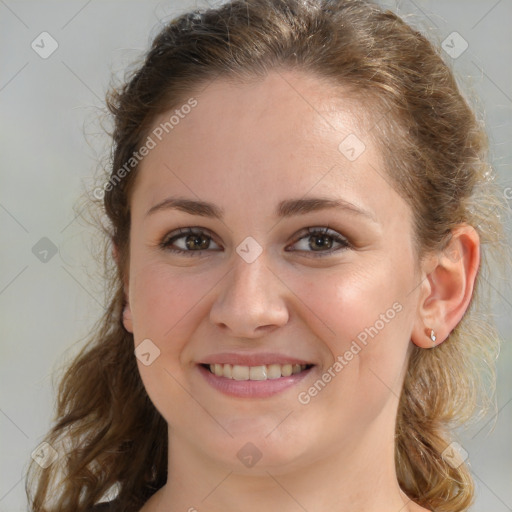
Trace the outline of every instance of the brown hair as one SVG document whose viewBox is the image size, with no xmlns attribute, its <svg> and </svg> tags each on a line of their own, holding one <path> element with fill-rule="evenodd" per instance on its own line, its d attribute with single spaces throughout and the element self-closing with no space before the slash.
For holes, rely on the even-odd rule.
<svg viewBox="0 0 512 512">
<path fill-rule="evenodd" d="M 136 511 L 167 479 L 167 424 L 149 400 L 139 375 L 134 354 L 133 336 L 124 329 L 121 318 L 124 304 L 123 280 L 127 270 L 130 226 L 130 191 L 136 175 L 136 166 L 116 183 L 111 180 L 141 146 L 156 116 L 178 105 L 216 77 L 242 81 L 263 78 L 270 70 L 297 69 L 350 91 L 364 105 L 372 101 L 373 135 L 379 143 L 391 181 L 413 210 L 418 257 L 444 248 L 453 229 L 463 221 L 475 227 L 481 239 L 482 263 L 469 309 L 445 342 L 432 350 L 412 348 L 397 415 L 395 456 L 399 483 L 410 498 L 425 507 L 445 512 L 466 510 L 473 500 L 474 486 L 466 463 L 454 468 L 441 457 L 451 439 L 449 430 L 473 417 L 481 396 L 488 399 L 486 385 L 494 381 L 494 361 L 497 355 L 498 337 L 491 320 L 485 286 L 489 259 L 502 245 L 501 203 L 493 179 L 493 172 L 487 160 L 487 138 L 482 127 L 458 89 L 453 75 L 433 44 L 391 12 L 363 0 L 235 0 L 218 8 L 184 14 L 167 24 L 156 37 L 144 61 L 119 88 L 113 88 L 106 101 L 114 118 L 113 145 L 109 186 L 105 187 L 103 206 L 109 221 L 106 231 L 105 262 L 111 294 L 109 307 L 61 381 L 55 424 L 46 439 L 62 456 L 47 469 L 30 466 L 37 484 L 32 491 L 27 485 L 32 511 L 84 511 L 102 498 L 116 484 L 121 510 Z M 119 265 L 113 265 L 110 253 L 113 243 L 119 251 Z"/>
</svg>

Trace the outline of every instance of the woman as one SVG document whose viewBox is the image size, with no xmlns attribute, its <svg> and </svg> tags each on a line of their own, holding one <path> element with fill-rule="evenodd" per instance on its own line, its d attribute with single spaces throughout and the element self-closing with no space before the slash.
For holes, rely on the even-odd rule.
<svg viewBox="0 0 512 512">
<path fill-rule="evenodd" d="M 108 234 L 114 266 L 111 304 L 88 345 L 69 368 L 60 388 L 57 422 L 46 440 L 61 456 L 38 474 L 32 497 L 32 511 L 254 511 L 264 509 L 284 511 L 463 511 L 473 502 L 473 485 L 463 449 L 452 443 L 449 429 L 471 417 L 480 394 L 479 377 L 495 356 L 497 336 L 486 310 L 481 269 L 501 241 L 500 208 L 487 161 L 485 133 L 461 95 L 452 74 L 430 43 L 395 15 L 363 0 L 237 0 L 212 10 L 185 14 L 167 25 L 156 38 L 142 66 L 107 101 L 114 118 L 112 171 L 106 183 L 93 194 L 102 200 L 111 225 Z M 114 495 L 110 504 L 97 504 Z"/>
</svg>

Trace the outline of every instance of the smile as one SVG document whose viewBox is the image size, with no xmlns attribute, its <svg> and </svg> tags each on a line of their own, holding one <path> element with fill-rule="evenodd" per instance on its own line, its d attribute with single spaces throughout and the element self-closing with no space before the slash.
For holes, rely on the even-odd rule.
<svg viewBox="0 0 512 512">
<path fill-rule="evenodd" d="M 240 381 L 262 381 L 272 379 L 277 379 L 301 373 L 313 365 L 301 364 L 274 364 L 253 366 L 249 366 L 226 364 L 217 364 L 204 365 L 210 372 L 218 377 Z"/>
<path fill-rule="evenodd" d="M 242 398 L 267 398 L 294 387 L 311 373 L 316 366 L 312 364 L 284 363 L 259 364 L 255 366 L 249 366 L 233 364 L 203 363 L 196 366 L 208 385 L 212 388 L 227 396 Z"/>
</svg>

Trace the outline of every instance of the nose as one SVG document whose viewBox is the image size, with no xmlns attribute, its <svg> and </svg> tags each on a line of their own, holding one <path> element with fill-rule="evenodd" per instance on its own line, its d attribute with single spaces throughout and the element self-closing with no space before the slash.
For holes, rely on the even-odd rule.
<svg viewBox="0 0 512 512">
<path fill-rule="evenodd" d="M 234 263 L 234 267 L 219 284 L 220 291 L 213 304 L 210 313 L 210 319 L 213 323 L 233 337 L 244 338 L 257 338 L 285 325 L 288 321 L 289 313 L 285 301 L 285 294 L 287 289 L 281 281 L 267 265 L 264 251 L 255 261 L 249 263 L 237 255 Z"/>
</svg>

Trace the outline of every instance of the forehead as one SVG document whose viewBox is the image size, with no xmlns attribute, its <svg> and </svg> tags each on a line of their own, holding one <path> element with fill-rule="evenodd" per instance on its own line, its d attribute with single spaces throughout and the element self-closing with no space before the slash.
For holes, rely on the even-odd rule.
<svg viewBox="0 0 512 512">
<path fill-rule="evenodd" d="M 220 79 L 212 82 L 179 105 L 157 117 L 149 134 L 156 144 L 139 166 L 135 193 L 148 207 L 169 195 L 197 196 L 222 205 L 226 209 L 232 206 L 261 208 L 268 201 L 269 205 L 287 197 L 331 193 L 348 194 L 354 202 L 363 201 L 374 195 L 373 205 L 386 198 L 386 194 L 398 197 L 386 178 L 382 158 L 364 121 L 372 117 L 360 103 L 325 81 L 312 76 L 290 72 L 273 72 L 263 79 L 243 84 Z M 183 106 L 195 104 L 191 109 Z"/>
</svg>

